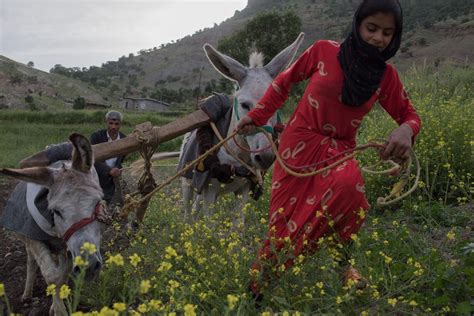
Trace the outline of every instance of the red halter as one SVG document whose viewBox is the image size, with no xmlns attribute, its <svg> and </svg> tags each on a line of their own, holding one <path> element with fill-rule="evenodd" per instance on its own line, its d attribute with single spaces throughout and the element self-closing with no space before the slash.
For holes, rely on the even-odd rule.
<svg viewBox="0 0 474 316">
<path fill-rule="evenodd" d="M 72 235 L 80 229 L 89 224 L 95 221 L 98 217 L 101 211 L 101 208 L 102 204 L 100 200 L 96 205 L 94 211 L 90 217 L 88 218 L 84 218 L 70 226 L 64 234 L 62 238 L 66 242 L 69 240 Z"/>
</svg>

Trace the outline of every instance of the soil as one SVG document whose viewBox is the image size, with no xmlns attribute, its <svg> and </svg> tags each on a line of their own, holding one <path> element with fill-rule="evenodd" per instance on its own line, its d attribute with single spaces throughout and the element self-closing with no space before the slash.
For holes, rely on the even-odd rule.
<svg viewBox="0 0 474 316">
<path fill-rule="evenodd" d="M 51 298 L 46 296 L 46 285 L 39 270 L 37 276 L 33 290 L 33 298 L 28 302 L 22 302 L 21 297 L 23 293 L 26 277 L 26 267 L 27 257 L 25 248 L 22 242 L 17 239 L 10 233 L 2 228 L 0 228 L 0 283 L 4 284 L 6 293 L 12 313 L 33 316 L 48 315 L 51 302 Z M 10 194 L 17 183 L 17 181 L 5 178 L 0 178 L 0 214 L 3 212 L 5 204 Z M 0 300 L 0 314 L 6 314 L 6 307 L 3 300 Z"/>
</svg>

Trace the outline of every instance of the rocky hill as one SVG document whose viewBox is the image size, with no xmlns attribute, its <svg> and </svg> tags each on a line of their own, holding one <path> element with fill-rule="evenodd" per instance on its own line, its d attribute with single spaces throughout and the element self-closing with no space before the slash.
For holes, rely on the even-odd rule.
<svg viewBox="0 0 474 316">
<path fill-rule="evenodd" d="M 200 83 L 201 92 L 204 86 L 212 80 L 217 80 L 221 78 L 207 60 L 202 49 L 204 42 L 216 46 L 220 40 L 243 28 L 248 21 L 258 13 L 273 10 L 281 11 L 292 10 L 302 21 L 302 30 L 307 34 L 300 52 L 316 40 L 324 38 L 342 40 L 348 32 L 353 12 L 359 1 L 341 0 L 249 0 L 246 8 L 235 12 L 234 16 L 214 27 L 201 30 L 159 48 L 149 49 L 143 48 L 138 55 L 123 56 L 116 61 L 107 61 L 100 67 L 91 67 L 85 72 L 80 71 L 75 73 L 69 69 L 59 69 L 58 73 L 63 73 L 68 76 L 82 79 L 97 88 L 98 93 L 113 101 L 124 95 L 161 98 L 165 101 L 173 102 L 170 92 L 196 89 Z M 471 64 L 474 59 L 474 7 L 471 0 L 401 0 L 404 10 L 405 22 L 405 30 L 401 52 L 392 60 L 402 71 L 414 65 L 450 63 L 465 65 Z M 61 87 L 71 85 L 72 81 L 63 82 L 57 77 L 53 77 L 61 83 Z M 53 84 L 60 94 L 65 94 L 59 86 Z"/>
<path fill-rule="evenodd" d="M 0 55 L 0 109 L 21 109 L 44 110 L 44 109 L 55 110 L 63 109 L 72 107 L 74 99 L 80 96 L 85 98 L 91 104 L 95 104 L 101 106 L 109 106 L 113 101 L 108 101 L 104 93 L 83 82 L 62 76 L 48 73 L 32 68 L 4 57 Z"/>
</svg>

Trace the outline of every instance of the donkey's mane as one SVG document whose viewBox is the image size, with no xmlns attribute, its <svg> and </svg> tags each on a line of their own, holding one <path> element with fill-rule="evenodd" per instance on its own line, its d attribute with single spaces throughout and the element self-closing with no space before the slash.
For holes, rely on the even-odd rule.
<svg viewBox="0 0 474 316">
<path fill-rule="evenodd" d="M 263 53 L 257 52 L 252 52 L 249 57 L 249 67 L 252 68 L 261 68 L 263 67 L 263 63 L 264 57 Z"/>
</svg>

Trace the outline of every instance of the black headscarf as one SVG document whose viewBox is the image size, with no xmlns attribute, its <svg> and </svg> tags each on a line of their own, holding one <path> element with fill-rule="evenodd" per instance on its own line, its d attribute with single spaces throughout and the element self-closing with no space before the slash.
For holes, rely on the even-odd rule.
<svg viewBox="0 0 474 316">
<path fill-rule="evenodd" d="M 364 0 L 354 15 L 351 32 L 341 45 L 340 51 L 338 55 L 338 59 L 344 73 L 344 79 L 342 91 L 342 102 L 346 105 L 355 107 L 363 105 L 375 92 L 379 87 L 386 68 L 386 61 L 395 55 L 400 46 L 402 31 L 402 10 L 398 0 Z M 375 47 L 362 40 L 358 31 L 359 26 L 362 20 L 370 15 L 376 14 L 378 12 L 391 13 L 395 16 L 396 28 L 392 40 L 388 47 L 381 52 Z"/>
</svg>

